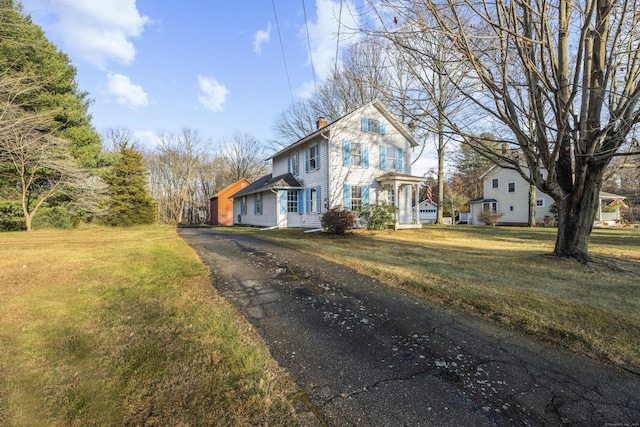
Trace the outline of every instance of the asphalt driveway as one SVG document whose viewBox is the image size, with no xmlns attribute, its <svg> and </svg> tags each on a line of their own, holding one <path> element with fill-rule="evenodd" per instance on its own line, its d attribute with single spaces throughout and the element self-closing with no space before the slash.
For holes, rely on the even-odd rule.
<svg viewBox="0 0 640 427">
<path fill-rule="evenodd" d="M 334 426 L 509 426 L 513 425 L 640 426 L 640 375 L 600 364 L 504 330 L 454 310 L 428 302 L 320 258 L 251 238 L 204 228 L 181 228 L 178 232 L 198 253 L 211 270 L 218 291 L 242 310 L 264 339 L 278 363 L 289 371 L 301 389 L 307 394 L 309 411 L 302 416 L 303 423 Z"/>
</svg>

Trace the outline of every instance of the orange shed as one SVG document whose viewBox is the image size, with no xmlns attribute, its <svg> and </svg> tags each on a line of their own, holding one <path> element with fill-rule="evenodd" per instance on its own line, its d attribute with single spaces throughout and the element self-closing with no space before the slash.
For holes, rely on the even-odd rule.
<svg viewBox="0 0 640 427">
<path fill-rule="evenodd" d="M 238 181 L 228 186 L 214 195 L 210 200 L 210 224 L 216 225 L 233 226 L 233 199 L 228 198 L 232 195 L 238 192 L 252 183 L 244 177 Z"/>
</svg>

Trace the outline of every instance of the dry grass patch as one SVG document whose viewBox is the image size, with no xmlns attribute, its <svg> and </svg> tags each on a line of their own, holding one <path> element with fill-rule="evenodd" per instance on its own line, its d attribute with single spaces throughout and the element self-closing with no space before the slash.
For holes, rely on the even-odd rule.
<svg viewBox="0 0 640 427">
<path fill-rule="evenodd" d="M 555 239 L 555 230 L 500 227 L 482 227 L 472 226 L 438 227 L 434 226 L 416 230 L 390 231 L 356 231 L 345 237 L 335 238 L 322 233 L 303 234 L 300 230 L 282 230 L 260 231 L 253 229 L 233 229 L 234 232 L 248 233 L 314 254 L 344 265 L 393 285 L 408 289 L 428 299 L 460 308 L 509 327 L 570 348 L 577 352 L 625 366 L 640 367 L 640 280 L 640 233 L 636 230 L 593 230 L 590 250 L 596 261 L 588 267 L 574 261 L 551 256 Z"/>
<path fill-rule="evenodd" d="M 294 384 L 272 359 L 257 335 L 231 305 L 218 296 L 211 284 L 211 278 L 195 254 L 172 228 L 156 226 L 122 230 L 93 227 L 74 231 L 41 231 L 30 233 L 5 233 L 0 251 L 0 299 L 4 303 L 0 321 L 0 424 L 20 426 L 125 425 L 292 425 L 296 423 L 289 397 L 296 391 Z"/>
</svg>

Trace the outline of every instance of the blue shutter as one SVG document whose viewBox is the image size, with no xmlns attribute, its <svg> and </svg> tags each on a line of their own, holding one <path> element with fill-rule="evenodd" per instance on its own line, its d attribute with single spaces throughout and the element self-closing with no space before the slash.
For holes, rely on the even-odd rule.
<svg viewBox="0 0 640 427">
<path fill-rule="evenodd" d="M 304 213 L 304 209 L 303 190 L 301 189 L 299 190 L 297 190 L 298 204 L 298 213 L 300 214 Z"/>
<path fill-rule="evenodd" d="M 299 175 L 299 153 L 295 153 L 295 172 L 294 170 L 295 175 Z"/>
<path fill-rule="evenodd" d="M 291 173 L 291 158 L 289 155 L 287 158 L 287 169 L 288 173 Z"/>
<path fill-rule="evenodd" d="M 254 194 L 254 215 L 258 214 L 257 213 L 257 194 Z"/>
<path fill-rule="evenodd" d="M 368 156 L 369 158 L 369 153 L 368 144 L 366 143 L 362 143 L 362 163 L 364 168 L 368 168 L 369 166 L 369 161 Z"/>
<path fill-rule="evenodd" d="M 363 205 L 365 205 L 369 204 L 370 197 L 369 199 L 370 187 L 368 186 L 363 186 L 362 193 L 363 201 Z"/>
<path fill-rule="evenodd" d="M 387 165 L 386 158 L 386 146 L 382 145 L 380 145 L 380 169 L 382 170 L 386 170 Z"/>
<path fill-rule="evenodd" d="M 368 124 L 368 119 L 364 117 L 361 120 L 361 130 L 365 132 L 367 132 L 369 127 Z"/>
<path fill-rule="evenodd" d="M 386 134 L 386 125 L 384 121 L 380 121 L 379 126 L 379 133 L 383 135 Z"/>
<path fill-rule="evenodd" d="M 344 208 L 350 210 L 351 206 L 351 196 L 350 185 L 348 184 L 344 184 L 343 190 L 344 196 Z"/>
<path fill-rule="evenodd" d="M 350 142 L 348 141 L 343 141 L 343 166 L 349 166 L 350 164 Z"/>
<path fill-rule="evenodd" d="M 322 206 L 321 187 L 319 186 L 317 187 L 316 188 L 316 205 L 317 203 L 316 210 L 319 213 L 323 212 L 322 211 Z"/>
<path fill-rule="evenodd" d="M 319 170 L 320 168 L 320 157 L 321 159 L 320 150 L 320 145 L 318 142 L 315 147 L 316 157 L 316 170 Z"/>
<path fill-rule="evenodd" d="M 306 208 L 306 212 L 308 213 L 311 212 L 311 207 L 310 188 L 306 188 L 305 191 Z"/>
<path fill-rule="evenodd" d="M 305 151 L 305 171 L 308 173 L 310 170 L 310 152 L 309 148 L 306 148 Z"/>
<path fill-rule="evenodd" d="M 279 190 L 280 208 L 280 213 L 282 214 L 286 214 L 287 212 L 287 191 L 285 190 Z"/>
<path fill-rule="evenodd" d="M 397 169 L 398 171 L 402 171 L 403 169 L 403 161 L 402 163 L 403 157 L 403 151 L 402 149 L 398 147 L 396 150 L 397 150 L 397 155 L 396 153 L 397 161 Z"/>
</svg>

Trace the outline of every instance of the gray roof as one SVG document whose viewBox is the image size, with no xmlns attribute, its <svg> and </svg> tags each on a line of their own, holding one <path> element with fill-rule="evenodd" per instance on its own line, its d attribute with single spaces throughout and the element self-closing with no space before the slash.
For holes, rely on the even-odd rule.
<svg viewBox="0 0 640 427">
<path fill-rule="evenodd" d="M 300 189 L 304 186 L 290 173 L 286 173 L 272 178 L 272 174 L 266 175 L 256 180 L 248 186 L 231 196 L 230 198 L 234 198 L 266 191 L 280 189 Z"/>
</svg>

